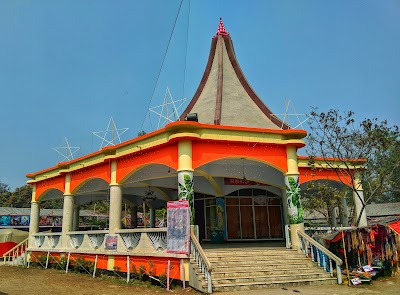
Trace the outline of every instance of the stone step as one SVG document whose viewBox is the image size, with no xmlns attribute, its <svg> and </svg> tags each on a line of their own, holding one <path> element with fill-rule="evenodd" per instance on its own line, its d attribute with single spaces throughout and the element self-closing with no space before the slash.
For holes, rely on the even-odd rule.
<svg viewBox="0 0 400 295">
<path fill-rule="evenodd" d="M 331 285 L 337 283 L 336 278 L 306 278 L 302 279 L 292 280 L 287 280 L 264 282 L 255 281 L 251 282 L 235 283 L 226 284 L 218 283 L 218 284 L 213 282 L 213 291 L 220 292 L 225 292 L 242 291 L 256 289 L 277 288 L 298 286 L 305 285 Z"/>
<path fill-rule="evenodd" d="M 213 270 L 211 274 L 213 287 L 213 291 L 234 291 L 265 288 L 277 288 L 287 286 L 335 284 L 337 282 L 336 278 L 331 278 L 329 273 L 327 273 L 308 258 L 296 250 L 287 249 L 283 247 L 279 248 L 274 248 L 262 247 L 256 248 L 242 247 L 244 248 L 214 249 L 209 249 L 205 250 L 207 256 L 212 265 Z M 200 272 L 196 275 L 205 285 L 205 281 Z"/>
<path fill-rule="evenodd" d="M 212 263 L 213 270 L 217 270 L 224 271 L 228 269 L 233 270 L 248 270 L 248 271 L 264 269 L 284 269 L 290 266 L 291 268 L 296 269 L 304 267 L 314 267 L 316 266 L 313 262 L 309 261 L 303 262 L 299 262 L 285 263 L 287 264 L 271 261 L 273 262 L 255 263 L 249 261 L 246 263 L 237 263 L 225 264 L 221 265 L 216 263 Z"/>
<path fill-rule="evenodd" d="M 227 254 L 217 253 L 219 254 L 213 253 L 206 253 L 208 259 L 217 259 L 236 258 L 241 258 L 245 259 L 252 258 L 256 259 L 261 258 L 275 259 L 279 259 L 286 258 L 286 259 L 300 257 L 304 259 L 305 255 L 298 253 L 269 253 L 261 252 L 256 254 L 252 253 L 250 254 L 246 253 L 238 254 L 225 253 Z"/>
<path fill-rule="evenodd" d="M 298 258 L 300 259 L 276 260 L 265 259 L 253 260 L 242 260 L 238 259 L 232 260 L 211 260 L 210 258 L 210 263 L 215 267 L 223 266 L 236 265 L 283 265 L 302 264 L 306 264 L 310 266 L 312 266 L 313 265 L 310 258 L 309 260 L 305 258 Z"/>
<path fill-rule="evenodd" d="M 273 270 L 282 269 L 286 269 L 289 267 L 296 270 L 305 267 L 312 268 L 316 267 L 316 264 L 310 261 L 291 262 L 285 264 L 281 262 L 273 261 L 261 263 L 254 263 L 248 260 L 245 265 L 245 263 L 228 263 L 223 265 L 216 263 L 212 263 L 213 271 L 217 271 L 221 272 L 242 270 L 243 271 L 251 272 L 257 270 L 263 270 L 268 269 Z M 190 262 L 195 264 L 194 260 Z"/>
<path fill-rule="evenodd" d="M 296 250 L 283 248 L 264 248 L 256 249 L 248 248 L 245 248 L 241 249 L 229 249 L 223 250 L 207 249 L 203 249 L 206 254 L 209 255 L 215 254 L 218 255 L 242 255 L 246 253 L 253 255 L 253 254 L 258 255 L 256 254 L 262 253 L 275 254 L 273 253 L 281 254 L 296 253 L 300 253 Z"/>
<path fill-rule="evenodd" d="M 216 270 L 212 271 L 212 278 L 218 279 L 219 278 L 245 277 L 250 276 L 248 275 L 255 276 L 265 276 L 288 275 L 294 275 L 299 273 L 306 274 L 315 273 L 317 269 L 311 268 L 300 268 L 292 269 L 294 268 L 271 269 L 269 268 L 267 269 L 252 270 L 248 269 L 247 270 L 239 269 L 235 270 L 227 269 L 223 271 Z"/>
<path fill-rule="evenodd" d="M 324 273 L 313 272 L 309 273 L 285 274 L 278 275 L 256 276 L 252 275 L 235 277 L 216 278 L 212 278 L 213 284 L 231 284 L 229 283 L 239 284 L 249 282 L 275 282 L 293 280 L 310 279 L 329 278 L 329 274 L 325 275 Z"/>
<path fill-rule="evenodd" d="M 252 261 L 266 260 L 271 261 L 277 261 L 296 260 L 308 260 L 308 258 L 303 255 L 285 255 L 279 256 L 267 255 L 253 256 L 255 255 L 249 256 L 230 256 L 230 255 L 225 257 L 221 256 L 207 256 L 210 262 L 216 261 L 216 262 L 229 260 L 232 261 L 246 260 L 247 261 L 251 260 Z"/>
</svg>

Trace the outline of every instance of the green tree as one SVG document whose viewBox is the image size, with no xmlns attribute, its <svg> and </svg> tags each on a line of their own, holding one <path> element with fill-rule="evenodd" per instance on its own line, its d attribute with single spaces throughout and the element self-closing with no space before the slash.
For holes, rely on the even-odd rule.
<svg viewBox="0 0 400 295">
<path fill-rule="evenodd" d="M 10 189 L 8 185 L 9 184 L 6 184 L 0 181 L 0 194 L 5 193 L 10 191 Z"/>
<path fill-rule="evenodd" d="M 339 210 L 343 210 L 342 205 L 342 199 L 346 197 L 346 191 L 337 189 L 327 182 L 310 182 L 305 190 L 302 195 L 302 205 L 304 210 L 310 212 L 317 212 L 323 215 L 326 223 L 330 227 L 336 226 L 332 222 L 335 208 L 338 208 Z"/>
<path fill-rule="evenodd" d="M 86 210 L 91 210 L 97 214 L 108 214 L 109 212 L 109 204 L 108 200 L 97 200 L 99 201 L 94 201 L 83 205 L 82 204 L 81 209 Z"/>
<path fill-rule="evenodd" d="M 0 207 L 7 207 L 8 205 L 9 200 L 11 195 L 10 189 L 8 185 L 0 181 Z"/>
<path fill-rule="evenodd" d="M 309 164 L 314 170 L 323 165 L 335 171 L 339 179 L 345 184 L 350 183 L 352 190 L 361 201 L 362 207 L 359 216 L 353 216 L 354 223 L 358 226 L 362 214 L 367 203 L 377 200 L 386 195 L 391 195 L 398 189 L 399 181 L 400 152 L 399 131 L 398 126 L 390 126 L 386 120 L 380 121 L 376 119 L 365 119 L 357 124 L 353 111 L 341 112 L 337 110 L 331 110 L 326 113 L 313 109 L 310 115 L 310 132 L 307 138 L 307 151 L 310 157 Z M 356 179 L 361 179 L 364 191 L 364 202 L 358 192 Z M 317 160 L 322 157 L 322 161 Z"/>
<path fill-rule="evenodd" d="M 29 185 L 25 185 L 20 187 L 16 188 L 14 192 L 12 192 L 8 202 L 8 206 L 10 207 L 10 206 L 18 208 L 30 208 L 32 195 L 32 187 Z"/>
<path fill-rule="evenodd" d="M 40 204 L 41 208 L 46 209 L 62 209 L 63 207 L 63 198 L 59 198 L 61 199 L 53 199 L 42 201 Z"/>
</svg>

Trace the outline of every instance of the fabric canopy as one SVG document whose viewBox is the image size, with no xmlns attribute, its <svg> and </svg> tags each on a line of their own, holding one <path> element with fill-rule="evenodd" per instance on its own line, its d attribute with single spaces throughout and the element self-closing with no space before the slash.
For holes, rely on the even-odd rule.
<svg viewBox="0 0 400 295">
<path fill-rule="evenodd" d="M 400 220 L 389 224 L 388 225 L 389 227 L 399 235 L 400 235 Z"/>
<path fill-rule="evenodd" d="M 15 229 L 0 229 L 0 243 L 7 242 L 13 242 L 17 244 L 18 244 L 27 238 L 28 238 L 29 234 L 28 232 Z"/>
</svg>

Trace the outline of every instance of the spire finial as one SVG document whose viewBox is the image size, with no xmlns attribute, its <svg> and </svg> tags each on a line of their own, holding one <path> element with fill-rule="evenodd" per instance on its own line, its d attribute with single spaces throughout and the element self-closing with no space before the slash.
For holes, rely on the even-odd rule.
<svg viewBox="0 0 400 295">
<path fill-rule="evenodd" d="M 221 17 L 219 23 L 218 28 L 216 34 L 217 35 L 213 37 L 222 36 L 229 36 L 229 32 L 226 31 L 223 23 L 222 19 Z"/>
</svg>

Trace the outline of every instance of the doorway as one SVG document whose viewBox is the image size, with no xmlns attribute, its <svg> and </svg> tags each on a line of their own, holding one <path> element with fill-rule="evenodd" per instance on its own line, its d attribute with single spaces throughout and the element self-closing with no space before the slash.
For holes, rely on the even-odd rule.
<svg viewBox="0 0 400 295">
<path fill-rule="evenodd" d="M 225 197 L 225 238 L 229 241 L 258 240 L 284 240 L 283 229 L 283 221 L 281 197 L 265 190 L 248 188 L 240 190 L 234 192 Z M 195 193 L 195 222 L 199 227 L 199 235 L 202 240 L 210 240 L 213 232 L 217 229 L 216 214 L 216 197 Z"/>
</svg>

